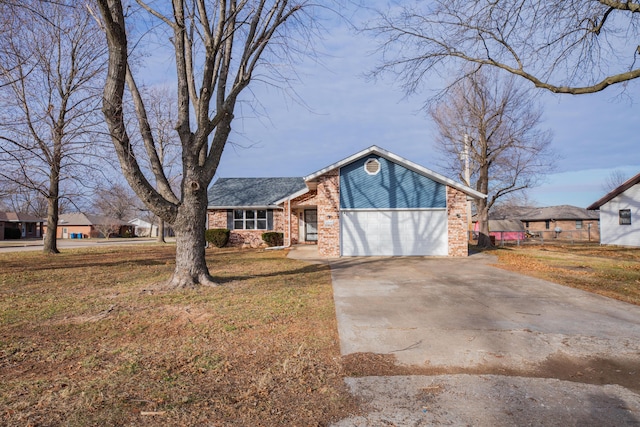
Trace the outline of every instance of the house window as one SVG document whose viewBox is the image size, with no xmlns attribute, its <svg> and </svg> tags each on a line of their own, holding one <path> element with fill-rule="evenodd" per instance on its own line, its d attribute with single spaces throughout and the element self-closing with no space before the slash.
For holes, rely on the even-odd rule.
<svg viewBox="0 0 640 427">
<path fill-rule="evenodd" d="M 583 227 L 583 221 L 581 220 L 576 220 L 575 227 L 577 229 L 582 229 Z"/>
<path fill-rule="evenodd" d="M 545 229 L 550 229 L 550 220 L 545 220 Z"/>
<path fill-rule="evenodd" d="M 529 221 L 525 221 L 525 226 L 527 229 L 531 226 L 530 225 Z"/>
<path fill-rule="evenodd" d="M 267 229 L 267 210 L 234 210 L 233 223 L 233 229 L 263 230 Z"/>
<path fill-rule="evenodd" d="M 619 211 L 619 224 L 622 225 L 631 225 L 631 213 L 630 209 L 622 209 L 620 210 Z"/>
</svg>

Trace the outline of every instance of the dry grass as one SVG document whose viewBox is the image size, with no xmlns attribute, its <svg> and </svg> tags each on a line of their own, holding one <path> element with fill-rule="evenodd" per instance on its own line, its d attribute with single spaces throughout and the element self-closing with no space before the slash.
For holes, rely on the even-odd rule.
<svg viewBox="0 0 640 427">
<path fill-rule="evenodd" d="M 498 249 L 491 251 L 499 257 L 499 267 L 595 293 L 634 304 L 640 305 L 640 249 L 593 245 L 561 245 L 523 246 L 516 248 Z"/>
<path fill-rule="evenodd" d="M 285 258 L 283 252 L 240 251 L 232 250 L 209 252 L 208 261 L 212 275 L 225 286 L 188 291 L 161 291 L 154 284 L 167 279 L 173 268 L 174 248 L 168 246 L 140 246 L 66 252 L 53 258 L 37 253 L 0 254 L 0 424 L 21 426 L 224 425 L 323 425 L 354 412 L 357 406 L 344 387 L 328 267 L 307 264 Z"/>
</svg>

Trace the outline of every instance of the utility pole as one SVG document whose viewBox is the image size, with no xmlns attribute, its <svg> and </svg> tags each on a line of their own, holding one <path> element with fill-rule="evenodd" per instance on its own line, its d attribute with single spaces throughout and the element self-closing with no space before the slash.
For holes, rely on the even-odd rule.
<svg viewBox="0 0 640 427">
<path fill-rule="evenodd" d="M 469 136 L 465 132 L 463 139 L 464 148 L 463 146 L 464 168 L 464 173 L 465 185 L 471 188 L 470 177 L 470 149 Z M 467 200 L 466 212 L 467 214 L 467 221 L 468 239 L 471 235 L 472 230 L 473 232 L 471 213 L 471 201 Z"/>
</svg>

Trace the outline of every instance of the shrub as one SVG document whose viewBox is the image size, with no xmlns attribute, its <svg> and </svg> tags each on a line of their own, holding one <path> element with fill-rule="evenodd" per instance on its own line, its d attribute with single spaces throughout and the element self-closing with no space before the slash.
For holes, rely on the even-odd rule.
<svg viewBox="0 0 640 427">
<path fill-rule="evenodd" d="M 262 239 L 266 242 L 269 247 L 280 246 L 282 246 L 284 241 L 283 238 L 283 233 L 277 232 L 266 232 L 262 234 Z"/>
<path fill-rule="evenodd" d="M 218 248 L 222 248 L 227 244 L 229 240 L 230 230 L 228 229 L 209 229 L 205 231 L 205 237 L 206 241 Z"/>
<path fill-rule="evenodd" d="M 5 231 L 5 239 L 9 240 L 10 239 L 20 239 L 22 236 L 21 230 L 17 228 L 6 228 Z"/>
</svg>

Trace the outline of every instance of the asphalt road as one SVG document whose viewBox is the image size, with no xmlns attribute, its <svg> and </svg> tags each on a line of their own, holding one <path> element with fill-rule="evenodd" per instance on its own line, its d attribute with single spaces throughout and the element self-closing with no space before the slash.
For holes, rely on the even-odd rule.
<svg viewBox="0 0 640 427">
<path fill-rule="evenodd" d="M 155 242 L 155 238 L 136 238 L 132 239 L 126 238 L 112 238 L 110 239 L 58 239 L 57 243 L 59 249 L 68 249 L 75 248 L 92 247 L 108 245 L 126 245 L 150 243 Z M 43 251 L 43 241 L 39 240 L 8 240 L 0 241 L 0 253 L 11 252 L 38 251 Z"/>
</svg>

